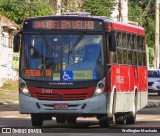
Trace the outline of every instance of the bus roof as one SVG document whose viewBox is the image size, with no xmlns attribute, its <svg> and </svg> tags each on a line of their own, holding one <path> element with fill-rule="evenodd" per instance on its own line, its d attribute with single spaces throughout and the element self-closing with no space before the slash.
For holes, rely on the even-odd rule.
<svg viewBox="0 0 160 136">
<path fill-rule="evenodd" d="M 25 19 L 27 20 L 31 20 L 35 19 L 33 20 L 46 19 L 63 19 L 61 18 L 66 19 L 80 19 L 84 20 L 87 19 L 103 21 L 105 23 L 106 31 L 110 32 L 110 31 L 114 30 L 113 31 L 115 30 L 120 31 L 125 31 L 131 33 L 133 33 L 141 35 L 145 35 L 145 31 L 143 27 L 138 26 L 129 24 L 122 22 L 115 21 L 110 19 L 105 18 L 107 17 L 101 16 L 78 16 L 74 15 L 76 16 L 70 15 L 60 15 L 58 16 L 48 16 L 32 17 Z"/>
<path fill-rule="evenodd" d="M 145 35 L 145 29 L 142 27 L 138 26 L 125 23 L 111 20 L 107 21 L 108 23 L 106 25 L 108 31 L 114 30 L 125 31 L 131 33 L 133 33 L 141 35 Z"/>
</svg>

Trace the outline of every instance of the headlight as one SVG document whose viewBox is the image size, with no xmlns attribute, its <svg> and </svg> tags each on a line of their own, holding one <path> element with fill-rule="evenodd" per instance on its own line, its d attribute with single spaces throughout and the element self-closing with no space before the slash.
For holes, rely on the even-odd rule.
<svg viewBox="0 0 160 136">
<path fill-rule="evenodd" d="M 29 91 L 24 80 L 22 79 L 20 79 L 20 86 L 19 84 L 20 88 L 20 92 L 24 94 L 24 95 L 31 96 Z"/>
<path fill-rule="evenodd" d="M 95 94 L 98 95 L 102 94 L 103 90 L 98 88 L 98 89 L 95 90 Z"/>
<path fill-rule="evenodd" d="M 26 87 L 22 89 L 21 88 L 21 92 L 26 95 L 30 95 L 29 91 Z"/>
<path fill-rule="evenodd" d="M 100 81 L 98 83 L 94 93 L 95 96 L 101 95 L 104 91 L 105 83 L 105 78 Z"/>
</svg>

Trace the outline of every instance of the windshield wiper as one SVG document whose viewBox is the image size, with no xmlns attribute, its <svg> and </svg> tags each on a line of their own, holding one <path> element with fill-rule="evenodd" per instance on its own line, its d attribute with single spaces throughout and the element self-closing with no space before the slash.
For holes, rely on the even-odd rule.
<svg viewBox="0 0 160 136">
<path fill-rule="evenodd" d="M 77 46 L 83 38 L 85 34 L 86 33 L 82 33 L 79 37 L 74 44 L 70 50 L 69 48 L 69 54 L 73 54 L 72 53 Z"/>
<path fill-rule="evenodd" d="M 52 57 L 53 59 L 53 54 L 54 52 L 48 42 L 44 34 L 42 33 L 40 33 L 44 43 L 45 43 L 46 46 Z"/>
<path fill-rule="evenodd" d="M 40 33 L 41 36 L 45 45 L 47 48 L 50 54 L 52 59 L 51 63 L 53 64 L 51 65 L 54 65 L 53 60 L 54 60 L 54 56 L 53 55 L 54 51 L 50 45 L 49 44 L 44 34 L 42 33 Z"/>
</svg>

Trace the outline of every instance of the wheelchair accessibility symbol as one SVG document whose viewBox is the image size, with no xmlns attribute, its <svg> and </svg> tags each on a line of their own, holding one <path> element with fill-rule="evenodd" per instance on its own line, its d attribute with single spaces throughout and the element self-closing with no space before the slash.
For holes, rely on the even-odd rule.
<svg viewBox="0 0 160 136">
<path fill-rule="evenodd" d="M 63 71 L 63 80 L 68 81 L 68 80 L 72 80 L 73 79 L 72 72 L 73 71 Z"/>
</svg>

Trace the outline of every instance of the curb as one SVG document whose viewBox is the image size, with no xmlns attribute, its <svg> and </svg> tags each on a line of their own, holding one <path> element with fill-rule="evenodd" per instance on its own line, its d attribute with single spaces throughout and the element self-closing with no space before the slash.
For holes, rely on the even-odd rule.
<svg viewBox="0 0 160 136">
<path fill-rule="evenodd" d="M 7 105 L 14 104 L 18 104 L 18 101 L 12 102 L 0 101 L 0 106 L 3 105 Z"/>
<path fill-rule="evenodd" d="M 160 106 L 160 102 L 150 102 L 146 105 L 148 106 L 145 106 L 145 108 L 158 107 Z"/>
<path fill-rule="evenodd" d="M 4 102 L 0 102 L 0 105 L 7 105 L 11 103 Z"/>
</svg>

